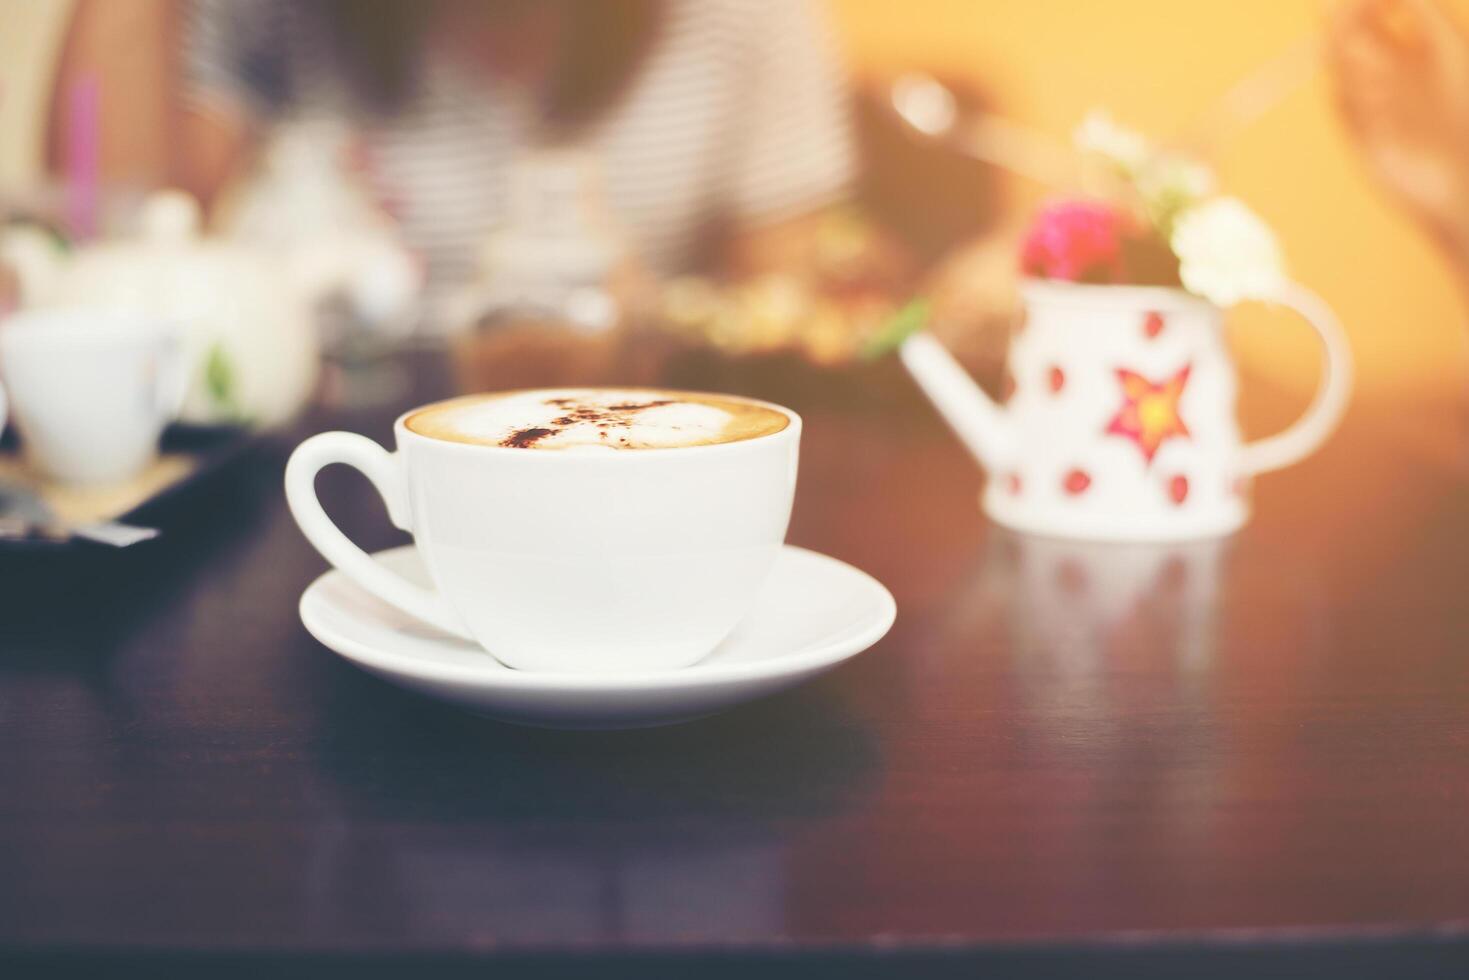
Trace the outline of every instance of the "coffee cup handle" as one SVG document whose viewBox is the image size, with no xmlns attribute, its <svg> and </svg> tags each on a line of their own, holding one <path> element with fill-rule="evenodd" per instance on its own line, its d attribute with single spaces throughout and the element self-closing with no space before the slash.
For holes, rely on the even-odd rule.
<svg viewBox="0 0 1469 980">
<path fill-rule="evenodd" d="M 328 432 L 308 438 L 292 453 L 285 471 L 285 490 L 290 511 L 307 539 L 332 565 L 365 591 L 406 613 L 455 636 L 473 641 L 453 611 L 437 592 L 415 584 L 386 569 L 344 535 L 325 512 L 316 493 L 315 480 L 320 470 L 331 464 L 344 464 L 361 471 L 381 494 L 394 526 L 411 532 L 406 484 L 400 459 L 364 436 L 343 432 Z"/>
<path fill-rule="evenodd" d="M 1303 415 L 1291 426 L 1278 434 L 1248 443 L 1241 450 L 1239 469 L 1242 475 L 1251 475 L 1282 468 L 1294 464 L 1314 452 L 1337 427 L 1347 406 L 1352 388 L 1352 357 L 1344 330 L 1331 308 L 1317 294 L 1292 282 L 1275 298 L 1275 302 L 1295 311 L 1315 330 L 1322 344 L 1322 379 L 1312 402 Z"/>
</svg>

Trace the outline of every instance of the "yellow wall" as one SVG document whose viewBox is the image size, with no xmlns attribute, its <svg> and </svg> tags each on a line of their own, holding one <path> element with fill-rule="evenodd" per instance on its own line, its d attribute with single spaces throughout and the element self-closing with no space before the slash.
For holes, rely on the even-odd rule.
<svg viewBox="0 0 1469 980">
<path fill-rule="evenodd" d="M 1321 0 L 1250 0 L 1202 3 L 1174 0 L 831 0 L 854 70 L 866 76 L 915 66 L 973 74 L 993 91 L 1004 113 L 1064 136 L 1090 107 L 1105 105 L 1118 119 L 1160 136 L 1173 132 L 1250 70 L 1321 27 Z M 1217 163 L 1223 188 L 1246 199 L 1272 223 L 1281 237 L 1294 275 L 1329 299 L 1348 326 L 1359 366 L 1359 390 L 1363 396 L 1460 398 L 1469 377 L 1469 349 L 1461 301 L 1445 263 L 1407 221 L 1373 191 L 1332 113 L 1329 81 L 1320 71 L 1225 148 Z M 1316 353 L 1307 333 L 1282 318 L 1249 315 L 1236 330 L 1238 350 L 1252 372 L 1297 389 L 1312 384 Z M 1017 200 L 1034 200 L 1040 190 L 1016 185 Z M 1469 15 L 1469 0 L 1456 0 L 1456 12 Z"/>
</svg>

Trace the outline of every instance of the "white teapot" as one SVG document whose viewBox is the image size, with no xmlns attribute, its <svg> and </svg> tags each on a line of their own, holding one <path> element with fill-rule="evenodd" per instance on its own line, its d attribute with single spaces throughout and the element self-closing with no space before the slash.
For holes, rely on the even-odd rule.
<svg viewBox="0 0 1469 980">
<path fill-rule="evenodd" d="M 139 236 L 85 245 L 72 254 L 55 253 L 48 269 L 34 262 L 14 263 L 20 271 L 26 304 L 44 307 L 81 306 L 132 311 L 165 318 L 179 325 L 193 376 L 180 418 L 195 423 L 241 422 L 268 427 L 287 421 L 303 407 L 312 392 L 319 369 L 318 341 L 308 300 L 277 259 L 266 251 L 200 236 L 200 209 L 192 197 L 180 191 L 163 191 L 145 201 Z"/>
<path fill-rule="evenodd" d="M 899 350 L 904 366 L 990 477 L 982 498 L 984 510 L 994 521 L 1022 531 L 1066 538 L 1124 541 L 1175 540 L 1216 536 L 1234 531 L 1248 519 L 1250 480 L 1257 474 L 1291 465 L 1315 451 L 1336 427 L 1347 405 L 1351 387 L 1351 354 L 1343 331 L 1328 305 L 1303 287 L 1288 284 L 1273 301 L 1298 313 L 1315 331 L 1322 344 L 1322 383 L 1311 406 L 1293 426 L 1269 438 L 1245 443 L 1235 420 L 1236 370 L 1223 334 L 1223 310 L 1181 289 L 1028 281 L 1022 287 L 1027 323 L 1012 343 L 1008 359 L 1009 391 L 1003 406 L 992 402 L 930 333 L 909 336 Z"/>
</svg>

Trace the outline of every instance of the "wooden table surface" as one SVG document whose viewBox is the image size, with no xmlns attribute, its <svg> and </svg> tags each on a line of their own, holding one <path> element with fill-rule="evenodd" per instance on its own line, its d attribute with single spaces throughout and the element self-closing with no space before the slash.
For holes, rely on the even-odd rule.
<svg viewBox="0 0 1469 980">
<path fill-rule="evenodd" d="M 278 486 L 288 444 L 311 431 L 341 426 L 386 439 L 395 412 L 447 389 L 435 358 L 403 362 L 409 386 L 378 407 L 324 410 L 168 517 L 164 538 L 126 553 L 0 557 L 0 967 L 207 966 L 211 975 L 475 972 L 488 964 L 540 976 L 597 965 L 599 975 L 974 976 L 982 968 L 1064 976 L 1469 975 L 1469 483 L 1462 462 L 1361 408 L 1323 454 L 1257 485 L 1257 519 L 1233 539 L 1170 547 L 1101 547 L 1025 538 L 989 526 L 975 506 L 981 474 L 890 367 L 830 382 L 789 366 L 734 371 L 693 364 L 671 378 L 777 398 L 806 415 L 801 484 L 790 540 L 857 564 L 889 585 L 900 605 L 896 627 L 876 648 L 805 687 L 689 726 L 619 733 L 571 733 L 504 727 L 405 693 L 356 670 L 311 640 L 296 617 L 298 595 L 325 566 L 293 527 Z M 329 472 L 321 485 L 343 527 L 369 549 L 400 543 L 365 480 Z M 1251 411 L 1274 423 L 1290 406 Z"/>
</svg>

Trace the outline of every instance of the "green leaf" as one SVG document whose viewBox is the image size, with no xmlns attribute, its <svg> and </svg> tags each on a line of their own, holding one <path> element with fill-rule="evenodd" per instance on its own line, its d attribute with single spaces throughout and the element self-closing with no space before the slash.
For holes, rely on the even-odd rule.
<svg viewBox="0 0 1469 980">
<path fill-rule="evenodd" d="M 221 343 L 217 342 L 209 348 L 205 363 L 205 378 L 206 388 L 214 404 L 229 416 L 239 416 L 239 410 L 236 401 L 236 382 L 234 370 L 228 354 Z"/>
<path fill-rule="evenodd" d="M 897 310 L 863 347 L 861 354 L 863 360 L 874 361 L 894 351 L 911 335 L 925 328 L 929 320 L 930 304 L 926 298 L 916 298 Z"/>
</svg>

